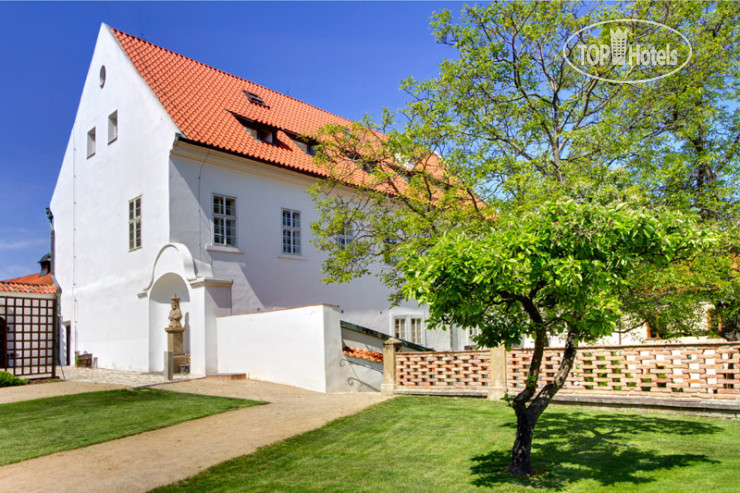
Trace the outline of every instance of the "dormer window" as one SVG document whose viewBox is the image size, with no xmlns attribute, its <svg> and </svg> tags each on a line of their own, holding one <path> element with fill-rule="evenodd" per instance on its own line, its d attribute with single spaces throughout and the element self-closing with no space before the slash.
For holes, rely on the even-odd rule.
<svg viewBox="0 0 740 493">
<path fill-rule="evenodd" d="M 264 107 L 269 108 L 269 106 L 265 104 L 265 103 L 260 96 L 252 92 L 244 90 L 243 92 L 244 94 L 251 103 L 259 105 Z"/>
<path fill-rule="evenodd" d="M 256 128 L 245 126 L 247 130 L 256 140 L 270 144 L 275 144 L 275 137 L 274 131 L 261 128 Z"/>
<path fill-rule="evenodd" d="M 364 172 L 369 174 L 374 172 L 379 166 L 379 161 L 371 158 L 364 157 L 358 153 L 354 151 L 348 151 L 344 153 L 350 160 L 354 161 L 357 166 L 361 168 Z"/>
<path fill-rule="evenodd" d="M 310 156 L 315 156 L 317 151 L 316 150 L 317 143 L 313 141 L 297 137 L 293 137 L 293 141 L 296 145 L 298 147 L 305 153 Z"/>
<path fill-rule="evenodd" d="M 276 129 L 253 121 L 235 114 L 234 115 L 240 123 L 255 140 L 269 144 L 276 145 L 278 142 L 276 134 Z"/>
</svg>

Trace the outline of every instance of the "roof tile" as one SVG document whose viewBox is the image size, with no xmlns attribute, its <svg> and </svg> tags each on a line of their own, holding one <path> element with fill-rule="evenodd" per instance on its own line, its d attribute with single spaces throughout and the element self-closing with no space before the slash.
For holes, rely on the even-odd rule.
<svg viewBox="0 0 740 493">
<path fill-rule="evenodd" d="M 377 363 L 383 363 L 383 353 L 381 352 L 360 349 L 358 348 L 351 348 L 347 346 L 343 346 L 343 353 L 348 356 L 357 359 L 361 359 Z"/>
<path fill-rule="evenodd" d="M 152 89 L 179 128 L 189 140 L 248 157 L 320 176 L 326 176 L 327 172 L 313 163 L 312 158 L 292 143 L 290 138 L 283 132 L 278 132 L 278 140 L 282 145 L 273 145 L 257 141 L 247 133 L 234 115 L 239 115 L 251 120 L 299 135 L 310 135 L 326 124 L 350 125 L 350 121 L 247 80 L 240 78 L 117 30 L 111 29 L 141 76 Z M 250 102 L 245 94 L 245 90 L 259 95 L 268 107 Z"/>
<path fill-rule="evenodd" d="M 32 274 L 26 276 L 0 281 L 0 292 L 43 294 L 55 294 L 57 291 L 50 274 L 43 276 L 36 274 Z"/>
</svg>

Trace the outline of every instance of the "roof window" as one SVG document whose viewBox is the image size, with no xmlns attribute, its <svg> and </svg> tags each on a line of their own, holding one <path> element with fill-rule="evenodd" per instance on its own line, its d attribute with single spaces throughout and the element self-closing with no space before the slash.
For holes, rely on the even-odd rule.
<svg viewBox="0 0 740 493">
<path fill-rule="evenodd" d="M 234 114 L 235 117 L 239 122 L 250 134 L 254 138 L 259 141 L 273 145 L 277 145 L 278 143 L 276 132 L 276 129 L 264 125 L 253 121 L 238 115 Z"/>
<path fill-rule="evenodd" d="M 255 104 L 269 108 L 269 106 L 265 104 L 265 103 L 260 96 L 256 94 L 246 90 L 243 91 L 244 94 L 248 99 L 251 103 Z"/>
<path fill-rule="evenodd" d="M 315 156 L 317 151 L 316 147 L 318 146 L 318 143 L 312 140 L 298 137 L 293 137 L 292 139 L 296 146 L 300 148 L 303 152 L 310 156 Z"/>
</svg>

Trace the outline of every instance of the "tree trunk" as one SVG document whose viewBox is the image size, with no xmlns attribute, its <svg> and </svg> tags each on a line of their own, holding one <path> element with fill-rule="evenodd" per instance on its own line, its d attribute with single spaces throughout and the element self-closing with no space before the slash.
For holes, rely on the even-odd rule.
<svg viewBox="0 0 740 493">
<path fill-rule="evenodd" d="M 574 333 L 569 331 L 559 369 L 552 381 L 544 386 L 529 406 L 525 405 L 533 394 L 536 384 L 543 353 L 544 345 L 540 339 L 545 339 L 539 335 L 535 342 L 535 348 L 530 366 L 527 386 L 514 400 L 514 408 L 517 418 L 517 432 L 514 444 L 509 471 L 513 475 L 522 477 L 533 475 L 534 470 L 531 464 L 531 448 L 535 426 L 539 418 L 557 392 L 564 384 L 574 363 L 577 347 Z"/>
<path fill-rule="evenodd" d="M 513 448 L 509 472 L 516 476 L 529 476 L 535 474 L 531 464 L 531 448 L 534 430 L 536 422 L 536 418 L 532 412 L 524 406 L 516 406 L 515 410 L 517 418 L 517 433 Z"/>
</svg>

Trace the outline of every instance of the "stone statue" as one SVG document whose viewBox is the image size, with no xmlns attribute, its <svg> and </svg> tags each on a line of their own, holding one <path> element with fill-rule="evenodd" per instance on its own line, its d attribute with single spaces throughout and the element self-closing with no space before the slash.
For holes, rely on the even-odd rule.
<svg viewBox="0 0 740 493">
<path fill-rule="evenodd" d="M 171 299 L 171 310 L 168 317 L 170 322 L 167 331 L 169 332 L 182 331 L 186 330 L 181 325 L 182 314 L 180 308 L 180 298 L 173 296 Z"/>
<path fill-rule="evenodd" d="M 189 367 L 190 361 L 189 354 L 184 354 L 184 339 L 183 334 L 186 329 L 182 326 L 181 321 L 183 317 L 180 307 L 180 298 L 174 295 L 171 299 L 171 310 L 168 315 L 169 325 L 165 328 L 168 338 L 167 351 L 172 353 L 174 373 L 180 373 L 182 367 Z"/>
</svg>

